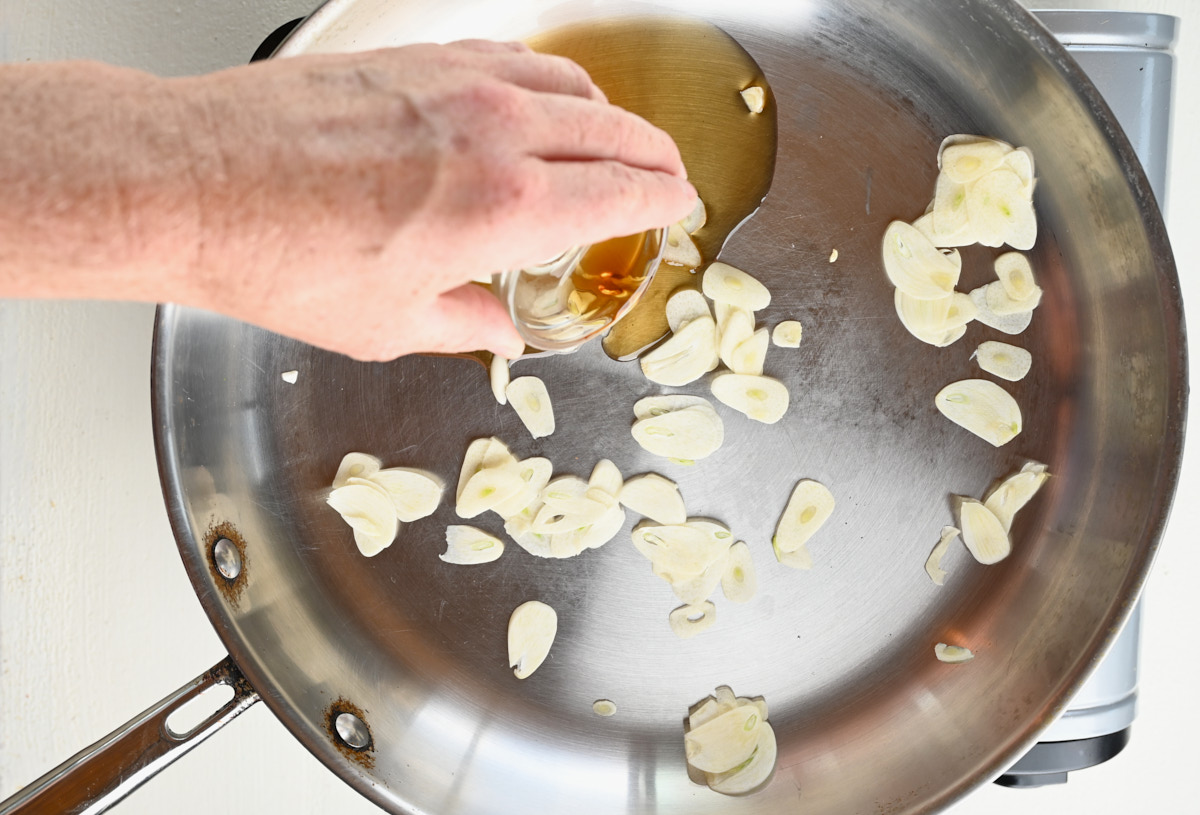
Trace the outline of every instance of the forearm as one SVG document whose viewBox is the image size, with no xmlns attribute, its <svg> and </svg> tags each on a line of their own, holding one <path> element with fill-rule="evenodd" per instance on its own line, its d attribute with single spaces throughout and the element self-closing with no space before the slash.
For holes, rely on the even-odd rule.
<svg viewBox="0 0 1200 815">
<path fill-rule="evenodd" d="M 0 296 L 26 298 L 49 297 L 198 302 L 201 296 L 192 270 L 201 240 L 189 134 L 182 130 L 176 101 L 167 81 L 143 73 L 92 62 L 0 65 Z"/>
</svg>

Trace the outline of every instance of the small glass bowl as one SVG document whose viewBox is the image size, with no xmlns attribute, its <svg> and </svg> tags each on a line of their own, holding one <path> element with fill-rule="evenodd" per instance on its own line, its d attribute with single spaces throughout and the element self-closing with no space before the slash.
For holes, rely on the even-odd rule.
<svg viewBox="0 0 1200 815">
<path fill-rule="evenodd" d="M 666 245 L 666 229 L 658 229 L 589 246 L 575 247 L 543 264 L 493 275 L 492 288 L 507 309 L 519 333 L 529 346 L 540 350 L 562 353 L 573 351 L 609 328 L 630 311 L 650 284 L 659 265 Z M 620 263 L 607 263 L 612 259 L 623 260 L 623 270 Z"/>
</svg>

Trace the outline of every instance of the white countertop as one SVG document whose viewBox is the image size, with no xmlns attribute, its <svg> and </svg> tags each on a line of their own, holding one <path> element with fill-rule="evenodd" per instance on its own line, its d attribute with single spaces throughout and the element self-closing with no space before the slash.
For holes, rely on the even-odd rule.
<svg viewBox="0 0 1200 815">
<path fill-rule="evenodd" d="M 153 308 L 140 305 L 0 302 L 0 800 L 220 660 L 225 655 L 184 575 L 162 504 L 151 434 L 149 367 Z M 1200 727 L 1195 626 L 1200 622 L 1200 440 L 1192 433 L 1170 526 L 1147 591 L 1139 705 L 1130 746 L 1109 764 L 1073 775 L 1065 787 L 1025 791 L 986 786 L 952 809 L 954 815 L 1155 812 L 1200 812 L 1194 789 Z M 170 74 L 194 73 L 243 62 L 273 26 L 307 12 L 316 0 L 215 0 L 169 3 L 153 0 L 4 0 L 0 8 L 0 61 L 89 57 Z M 264 706 L 258 705 L 116 808 L 121 815 L 212 812 L 367 813 L 379 811 L 332 775 L 293 740 Z M 1060 3 L 1058 7 L 1152 11 L 1180 16 L 1168 220 L 1189 315 L 1200 320 L 1200 161 L 1200 4 L 1186 0 L 1094 0 Z M 1192 357 L 1200 357 L 1200 344 L 1192 339 Z"/>
</svg>

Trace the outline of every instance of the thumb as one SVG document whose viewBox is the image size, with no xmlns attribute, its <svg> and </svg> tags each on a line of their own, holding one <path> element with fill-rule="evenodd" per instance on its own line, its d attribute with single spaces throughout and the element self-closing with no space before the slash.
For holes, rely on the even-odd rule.
<svg viewBox="0 0 1200 815">
<path fill-rule="evenodd" d="M 459 351 L 486 350 L 510 360 L 523 353 L 525 346 L 506 309 L 489 290 L 474 284 L 466 284 L 440 294 L 434 304 L 431 329 L 435 335 L 430 338 L 439 345 L 438 350 L 454 352 Z"/>
</svg>

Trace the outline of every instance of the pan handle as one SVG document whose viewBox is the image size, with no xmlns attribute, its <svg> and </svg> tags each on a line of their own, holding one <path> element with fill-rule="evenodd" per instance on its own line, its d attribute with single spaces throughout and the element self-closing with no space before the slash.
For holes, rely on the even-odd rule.
<svg viewBox="0 0 1200 815">
<path fill-rule="evenodd" d="M 73 815 L 96 815 L 109 809 L 167 766 L 193 748 L 259 700 L 259 696 L 229 657 L 94 744 L 80 752 L 0 804 L 0 815 L 41 815 L 51 813 L 69 813 Z M 233 689 L 234 697 L 187 733 L 175 733 L 167 724 L 167 718 L 192 699 L 216 685 L 227 685 Z"/>
</svg>

